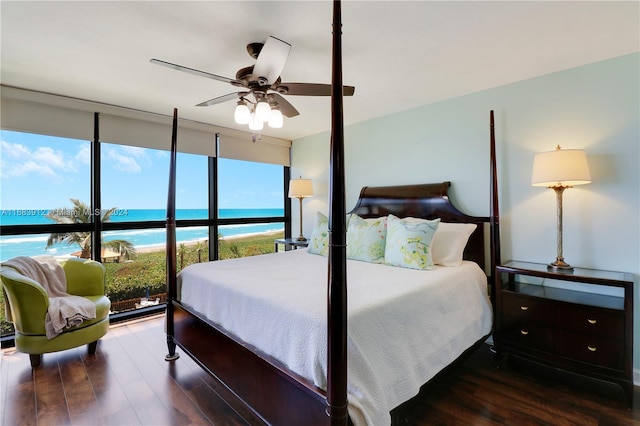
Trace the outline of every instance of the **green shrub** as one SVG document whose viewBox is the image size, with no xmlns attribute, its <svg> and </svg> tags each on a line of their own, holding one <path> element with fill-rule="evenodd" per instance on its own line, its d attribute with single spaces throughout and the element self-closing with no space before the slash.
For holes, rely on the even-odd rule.
<svg viewBox="0 0 640 426">
<path fill-rule="evenodd" d="M 139 298 L 144 297 L 149 289 L 149 294 L 158 294 L 166 292 L 166 253 L 164 248 L 157 251 L 149 252 L 138 252 L 136 260 L 122 263 L 109 263 L 105 264 L 107 271 L 107 293 L 112 301 Z M 283 237 L 283 233 L 260 235 L 227 240 L 219 239 L 219 259 L 225 259 L 250 256 L 274 252 L 274 239 Z M 207 245 L 190 245 L 180 244 L 176 251 L 178 273 L 182 268 L 198 262 L 199 259 L 206 262 L 209 258 L 209 251 Z"/>
<path fill-rule="evenodd" d="M 145 297 L 148 289 L 150 295 L 166 293 L 166 252 L 164 247 L 157 251 L 147 252 L 138 252 L 135 260 L 118 263 L 105 263 L 107 294 L 112 302 Z M 225 259 L 250 256 L 274 252 L 274 239 L 283 238 L 283 233 L 265 234 L 233 239 L 219 239 L 219 259 Z M 177 251 L 177 264 L 178 272 L 186 266 L 210 259 L 207 244 L 184 245 L 180 244 Z M 4 300 L 0 291 L 0 327 L 3 335 L 13 333 L 13 325 L 4 321 Z"/>
</svg>

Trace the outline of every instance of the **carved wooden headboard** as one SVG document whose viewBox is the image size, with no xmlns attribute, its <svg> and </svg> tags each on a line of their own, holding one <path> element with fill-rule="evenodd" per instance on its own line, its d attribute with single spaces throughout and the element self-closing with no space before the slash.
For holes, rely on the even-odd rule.
<svg viewBox="0 0 640 426">
<path fill-rule="evenodd" d="M 401 218 L 410 217 L 429 219 L 440 218 L 443 222 L 462 223 L 473 223 L 478 226 L 470 237 L 464 252 L 464 259 L 473 261 L 479 264 L 481 268 L 485 271 L 485 235 L 484 224 L 490 221 L 490 217 L 476 217 L 467 215 L 456 208 L 451 202 L 448 196 L 448 189 L 452 184 L 447 181 L 442 183 L 376 187 L 363 187 L 355 207 L 351 212 L 365 218 L 385 216 L 391 214 Z"/>
</svg>

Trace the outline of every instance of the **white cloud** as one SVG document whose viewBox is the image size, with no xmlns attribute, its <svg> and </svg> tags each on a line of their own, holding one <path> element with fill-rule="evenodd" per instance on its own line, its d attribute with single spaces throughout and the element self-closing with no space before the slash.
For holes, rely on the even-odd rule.
<svg viewBox="0 0 640 426">
<path fill-rule="evenodd" d="M 77 161 L 83 164 L 90 164 L 91 160 L 91 149 L 89 145 L 83 144 L 80 148 L 78 152 L 76 153 L 75 158 Z"/>
<path fill-rule="evenodd" d="M 18 144 L 14 144 L 4 141 L 0 141 L 2 150 L 2 157 L 3 159 L 7 157 L 16 159 L 25 158 L 29 157 L 29 150 L 24 145 Z"/>
<path fill-rule="evenodd" d="M 0 163 L 2 167 L 1 175 L 5 178 L 16 177 L 20 177 L 31 174 L 36 174 L 48 178 L 63 181 L 65 173 L 72 172 L 77 172 L 76 162 L 76 158 L 71 157 L 61 151 L 55 150 L 49 147 L 39 147 L 33 150 L 21 144 L 8 142 L 3 140 L 1 142 L 1 156 Z"/>
<path fill-rule="evenodd" d="M 111 166 L 118 170 L 130 173 L 138 173 L 142 170 L 139 164 L 136 159 L 129 155 L 125 155 L 119 152 L 115 149 L 109 149 L 107 152 L 107 158 L 110 162 Z M 136 156 L 139 156 L 139 153 L 135 152 L 132 153 Z M 124 149 L 122 150 L 128 153 L 128 150 Z"/>
<path fill-rule="evenodd" d="M 139 158 L 146 158 L 147 156 L 147 152 L 145 148 L 138 147 L 125 145 L 123 145 L 119 146 L 119 148 L 126 153 L 134 157 Z"/>
</svg>

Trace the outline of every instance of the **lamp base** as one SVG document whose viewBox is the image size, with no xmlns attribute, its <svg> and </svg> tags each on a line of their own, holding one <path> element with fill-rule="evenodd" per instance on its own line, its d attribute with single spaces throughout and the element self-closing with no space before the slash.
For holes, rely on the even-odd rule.
<svg viewBox="0 0 640 426">
<path fill-rule="evenodd" d="M 302 236 L 300 236 L 295 240 L 301 242 L 307 241 L 307 237 L 306 239 L 305 237 L 301 235 Z"/>
<path fill-rule="evenodd" d="M 558 259 L 556 261 L 551 263 L 547 265 L 547 269 L 550 271 L 561 273 L 572 273 L 574 269 L 573 267 L 562 260 Z"/>
</svg>

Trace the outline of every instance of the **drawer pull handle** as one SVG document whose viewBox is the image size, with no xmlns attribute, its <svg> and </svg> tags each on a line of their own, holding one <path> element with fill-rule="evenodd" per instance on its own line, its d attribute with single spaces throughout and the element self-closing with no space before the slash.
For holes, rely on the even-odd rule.
<svg viewBox="0 0 640 426">
<path fill-rule="evenodd" d="M 587 346 L 587 349 L 591 352 L 596 352 L 597 348 L 595 347 Z"/>
<path fill-rule="evenodd" d="M 527 335 L 530 333 L 526 330 L 522 330 L 519 332 L 523 335 Z"/>
<path fill-rule="evenodd" d="M 527 306 L 520 306 L 520 308 L 522 311 L 526 311 L 530 308 Z"/>
<path fill-rule="evenodd" d="M 597 322 L 597 320 L 595 319 L 587 319 L 588 323 L 594 325 L 592 324 L 596 324 Z"/>
</svg>

